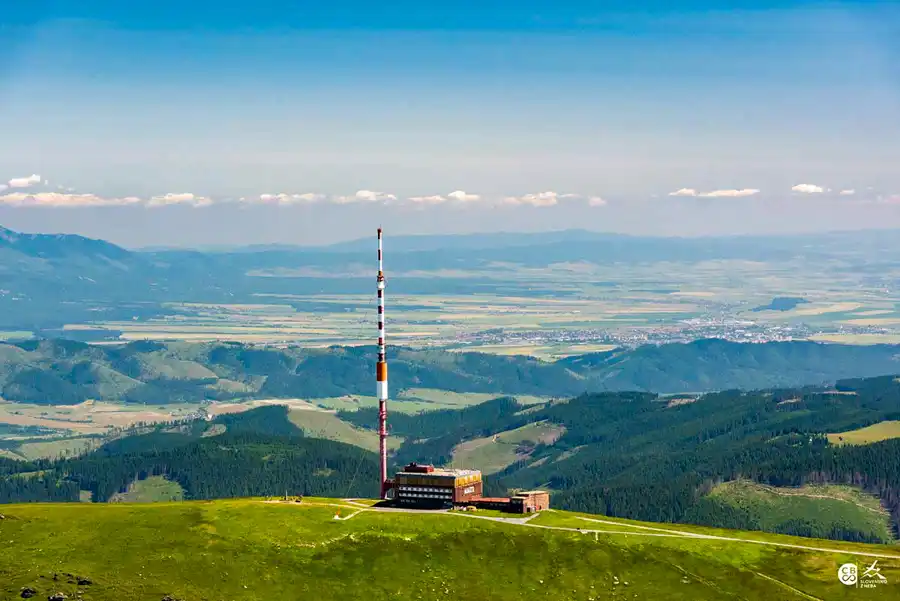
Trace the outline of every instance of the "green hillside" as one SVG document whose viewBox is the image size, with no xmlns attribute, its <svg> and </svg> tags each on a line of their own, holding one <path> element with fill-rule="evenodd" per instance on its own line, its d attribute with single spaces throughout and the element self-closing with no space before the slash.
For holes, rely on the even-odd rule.
<svg viewBox="0 0 900 601">
<path fill-rule="evenodd" d="M 531 455 L 538 444 L 551 444 L 564 433 L 564 429 L 554 424 L 545 422 L 536 422 L 498 434 L 466 441 L 459 444 L 452 451 L 453 458 L 451 465 L 463 468 L 479 468 L 485 474 L 491 474 L 499 471 L 518 461 L 523 461 Z"/>
<path fill-rule="evenodd" d="M 807 536 L 821 538 L 842 539 L 847 532 L 859 532 L 866 540 L 890 543 L 894 540 L 889 514 L 873 496 L 867 495 L 852 487 L 829 485 L 795 487 L 771 487 L 744 480 L 737 480 L 718 485 L 702 499 L 695 511 L 698 516 L 708 513 L 721 515 L 717 525 L 773 532 L 803 532 Z"/>
<path fill-rule="evenodd" d="M 861 542 L 890 542 L 900 520 L 900 439 L 887 440 L 867 445 L 833 445 L 825 434 L 848 431 L 894 418 L 900 406 L 900 383 L 892 377 L 837 382 L 836 387 L 711 393 L 679 405 L 651 393 L 609 392 L 529 405 L 506 396 L 461 409 L 390 415 L 392 469 L 413 461 L 481 468 L 487 476 L 484 487 L 488 496 L 503 496 L 516 489 L 551 488 L 555 507 L 624 518 L 673 523 L 692 523 Z M 97 503 L 127 492 L 137 482 L 159 475 L 180 486 L 185 498 L 194 500 L 277 494 L 374 495 L 377 485 L 377 458 L 374 453 L 376 419 L 372 408 L 337 414 L 311 408 L 290 410 L 284 405 L 267 405 L 241 413 L 224 414 L 213 419 L 137 428 L 138 435 L 118 437 L 82 457 L 26 462 L 0 458 L 0 501 L 78 501 L 86 490 Z M 810 486 L 825 487 L 825 494 L 807 494 Z M 739 480 L 753 481 L 753 485 L 727 484 Z"/>
<path fill-rule="evenodd" d="M 470 405 L 475 394 L 483 401 L 500 394 L 517 395 L 530 402 L 599 391 L 646 390 L 661 393 L 742 388 L 747 389 L 811 385 L 846 378 L 900 373 L 897 346 L 864 346 L 795 342 L 745 344 L 716 340 L 702 340 L 691 343 L 649 346 L 576 356 L 548 363 L 530 357 L 390 348 L 391 384 L 397 400 L 420 409 Z M 0 397 L 8 401 L 45 405 L 72 405 L 92 400 L 154 405 L 261 398 L 331 399 L 372 395 L 376 353 L 372 347 L 333 347 L 325 349 L 256 347 L 237 343 L 167 343 L 144 341 L 103 346 L 58 339 L 0 343 Z"/>
<path fill-rule="evenodd" d="M 173 501 L 183 501 L 183 490 L 179 484 L 168 480 L 162 476 L 151 476 L 145 479 L 133 482 L 124 493 L 118 493 L 111 498 L 109 502 L 122 503 L 143 503 Z"/>
<path fill-rule="evenodd" d="M 782 537 L 745 538 L 741 532 L 699 533 L 687 528 L 660 529 L 651 525 L 592 522 L 573 515 L 569 520 L 583 530 L 557 525 L 566 514 L 544 513 L 528 524 L 443 513 L 429 515 L 378 511 L 342 501 L 306 499 L 299 504 L 243 500 L 132 505 L 17 505 L 4 507 L 0 530 L 5 543 L 0 549 L 0 590 L 5 598 L 15 599 L 26 586 L 43 598 L 57 592 L 92 600 L 158 601 L 167 595 L 180 599 L 358 599 L 433 600 L 453 598 L 527 599 L 679 599 L 695 601 L 727 598 L 797 600 L 837 598 L 849 592 L 837 579 L 838 566 L 848 562 L 870 565 L 875 559 L 888 580 L 874 594 L 883 599 L 900 595 L 900 554 L 873 547 Z"/>
</svg>

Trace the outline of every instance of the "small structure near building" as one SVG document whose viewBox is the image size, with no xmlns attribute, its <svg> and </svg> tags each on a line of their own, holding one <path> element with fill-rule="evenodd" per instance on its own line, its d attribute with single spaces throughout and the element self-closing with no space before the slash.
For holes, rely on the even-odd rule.
<svg viewBox="0 0 900 601">
<path fill-rule="evenodd" d="M 509 500 L 515 513 L 531 513 L 540 511 L 549 508 L 549 493 L 545 491 L 535 490 L 520 493 Z"/>
</svg>

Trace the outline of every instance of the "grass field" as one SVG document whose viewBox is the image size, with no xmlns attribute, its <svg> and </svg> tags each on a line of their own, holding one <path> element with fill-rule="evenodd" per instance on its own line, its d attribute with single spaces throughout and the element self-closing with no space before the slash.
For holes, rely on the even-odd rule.
<svg viewBox="0 0 900 601">
<path fill-rule="evenodd" d="M 746 511 L 756 519 L 763 530 L 776 531 L 779 527 L 792 521 L 806 520 L 820 524 L 827 529 L 832 526 L 850 525 L 860 531 L 872 534 L 886 542 L 894 540 L 888 512 L 882 508 L 877 498 L 851 487 L 835 485 L 807 486 L 796 488 L 777 488 L 742 480 L 722 483 L 713 489 L 708 497 L 720 503 Z"/>
<path fill-rule="evenodd" d="M 44 458 L 53 459 L 75 456 L 94 450 L 102 444 L 103 440 L 98 437 L 77 437 L 37 442 L 28 442 L 19 446 L 16 452 L 26 459 L 31 460 Z"/>
<path fill-rule="evenodd" d="M 377 451 L 379 446 L 379 439 L 377 433 L 373 430 L 364 430 L 353 426 L 341 420 L 333 413 L 322 411 L 298 410 L 290 410 L 289 419 L 302 430 L 306 436 L 333 440 L 355 445 L 371 451 Z M 403 439 L 398 437 L 390 436 L 388 440 L 388 449 L 395 449 L 399 447 Z"/>
<path fill-rule="evenodd" d="M 855 430 L 840 433 L 828 434 L 828 439 L 831 444 L 853 444 L 862 445 L 900 437 L 900 421 L 884 421 L 866 427 Z"/>
<path fill-rule="evenodd" d="M 515 462 L 529 457 L 534 444 L 540 442 L 548 444 L 556 441 L 565 431 L 564 427 L 544 422 L 538 422 L 492 436 L 463 442 L 454 448 L 452 466 L 462 468 L 479 468 L 486 474 L 496 473 Z"/>
<path fill-rule="evenodd" d="M 644 525 L 613 526 L 571 517 L 584 531 L 547 522 L 543 513 L 530 525 L 445 513 L 425 514 L 393 513 L 368 510 L 355 503 L 307 499 L 300 504 L 242 500 L 143 504 L 40 504 L 5 506 L 0 524 L 0 595 L 16 599 L 23 587 L 32 587 L 41 599 L 58 591 L 73 597 L 79 589 L 87 600 L 157 601 L 167 594 L 180 599 L 309 599 L 428 600 L 466 598 L 526 601 L 533 599 L 663 599 L 699 601 L 728 599 L 800 600 L 857 597 L 837 580 L 838 567 L 847 562 L 870 565 L 874 558 L 851 553 L 891 554 L 883 547 L 781 537 L 742 539 L 744 533 L 726 531 L 719 539 L 699 529 L 676 527 L 661 533 L 657 525 Z M 900 552 L 877 560 L 888 581 L 877 591 L 863 591 L 879 598 L 895 598 L 900 590 Z M 78 585 L 66 573 L 89 579 L 91 584 Z M 552 512 L 551 516 L 569 520 L 565 514 Z M 346 519 L 334 520 L 337 511 Z"/>
<path fill-rule="evenodd" d="M 145 479 L 133 482 L 125 493 L 117 493 L 109 502 L 118 503 L 146 503 L 176 501 L 182 501 L 184 497 L 183 489 L 178 483 L 169 481 L 164 476 L 151 476 Z"/>
<path fill-rule="evenodd" d="M 88 401 L 75 405 L 36 405 L 24 403 L 16 403 L 0 400 L 0 423 L 28 426 L 38 426 L 50 429 L 60 433 L 68 433 L 73 435 L 104 434 L 115 428 L 126 428 L 138 422 L 152 423 L 177 419 L 197 410 L 200 405 L 184 403 L 169 405 L 130 405 L 92 401 Z"/>
</svg>

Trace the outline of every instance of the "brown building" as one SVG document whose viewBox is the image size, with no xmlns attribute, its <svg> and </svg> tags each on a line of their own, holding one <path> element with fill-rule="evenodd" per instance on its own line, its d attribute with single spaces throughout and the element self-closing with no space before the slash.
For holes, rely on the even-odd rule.
<svg viewBox="0 0 900 601">
<path fill-rule="evenodd" d="M 549 493 L 545 491 L 529 491 L 520 493 L 511 498 L 503 497 L 483 497 L 482 473 L 478 470 L 436 468 L 431 465 L 420 465 L 412 462 L 396 474 L 391 484 L 395 502 L 400 506 L 418 508 L 444 508 L 469 505 L 484 509 L 490 509 L 521 514 L 537 512 L 549 508 Z"/>
<path fill-rule="evenodd" d="M 510 499 L 511 510 L 516 513 L 531 513 L 541 511 L 549 508 L 549 493 L 545 491 L 536 490 L 538 491 L 529 491 L 520 493 Z"/>
<path fill-rule="evenodd" d="M 519 494 L 511 498 L 492 498 L 484 497 L 472 500 L 467 504 L 482 509 L 489 509 L 507 512 L 524 514 L 537 512 L 549 508 L 549 493 L 545 491 L 527 491 Z"/>
<path fill-rule="evenodd" d="M 419 465 L 412 462 L 394 477 L 393 484 L 394 498 L 397 503 L 403 506 L 436 507 L 449 507 L 455 504 L 465 504 L 473 499 L 480 498 L 482 494 L 482 476 L 479 470 L 447 469 L 435 468 L 430 465 Z"/>
</svg>

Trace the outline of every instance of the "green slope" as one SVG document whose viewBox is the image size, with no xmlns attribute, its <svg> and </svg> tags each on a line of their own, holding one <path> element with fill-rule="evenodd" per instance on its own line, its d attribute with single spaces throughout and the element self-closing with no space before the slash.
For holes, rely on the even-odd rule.
<svg viewBox="0 0 900 601">
<path fill-rule="evenodd" d="M 546 397 L 572 396 L 591 390 L 643 390 L 673 392 L 818 384 L 843 378 L 899 373 L 897 346 L 861 346 L 797 342 L 743 344 L 717 340 L 702 340 L 687 344 L 672 344 L 576 356 L 550 363 L 528 357 L 392 348 L 390 355 L 392 385 L 399 407 L 421 409 L 468 405 L 503 394 L 515 395 L 528 404 Z M 292 398 L 328 400 L 335 408 L 353 408 L 370 404 L 371 400 L 357 402 L 350 399 L 372 395 L 375 348 L 355 347 L 261 349 L 245 344 L 219 343 L 162 343 L 145 341 L 100 346 L 65 340 L 30 340 L 13 344 L 0 342 L 0 396 L 9 401 L 47 405 L 77 404 L 90 399 L 156 405 L 247 398 Z"/>
<path fill-rule="evenodd" d="M 717 485 L 693 511 L 699 518 L 705 510 L 715 515 L 728 515 L 719 522 L 729 526 L 763 530 L 768 532 L 803 533 L 808 536 L 850 539 L 852 535 L 860 539 L 888 543 L 894 540 L 888 512 L 882 508 L 877 499 L 849 486 L 826 485 L 795 487 L 771 487 L 744 480 L 740 480 Z"/>
<path fill-rule="evenodd" d="M 176 482 L 172 482 L 161 476 L 152 476 L 142 480 L 138 480 L 129 485 L 127 491 L 123 493 L 118 493 L 111 498 L 109 502 L 122 503 L 146 503 L 172 501 L 183 501 L 184 492 L 181 486 Z"/>
<path fill-rule="evenodd" d="M 441 600 L 450 598 L 509 599 L 664 599 L 697 601 L 726 599 L 805 600 L 858 596 L 836 580 L 838 567 L 847 562 L 869 565 L 876 557 L 854 556 L 850 552 L 887 554 L 882 548 L 780 537 L 770 542 L 837 550 L 832 552 L 689 535 L 632 529 L 627 535 L 592 527 L 591 521 L 577 521 L 587 533 L 541 523 L 540 527 L 448 514 L 417 514 L 373 511 L 345 503 L 338 508 L 305 500 L 300 504 L 236 500 L 135 505 L 18 505 L 5 507 L 0 529 L 5 544 L 0 549 L 0 595 L 16 599 L 24 586 L 34 588 L 42 599 L 57 591 L 91 600 L 159 601 L 165 594 L 186 600 L 203 599 Z M 860 591 L 886 599 L 900 595 L 900 556 L 877 559 L 888 580 L 878 591 Z M 80 586 L 68 574 L 92 581 Z M 351 518 L 334 520 L 335 512 Z"/>
</svg>

